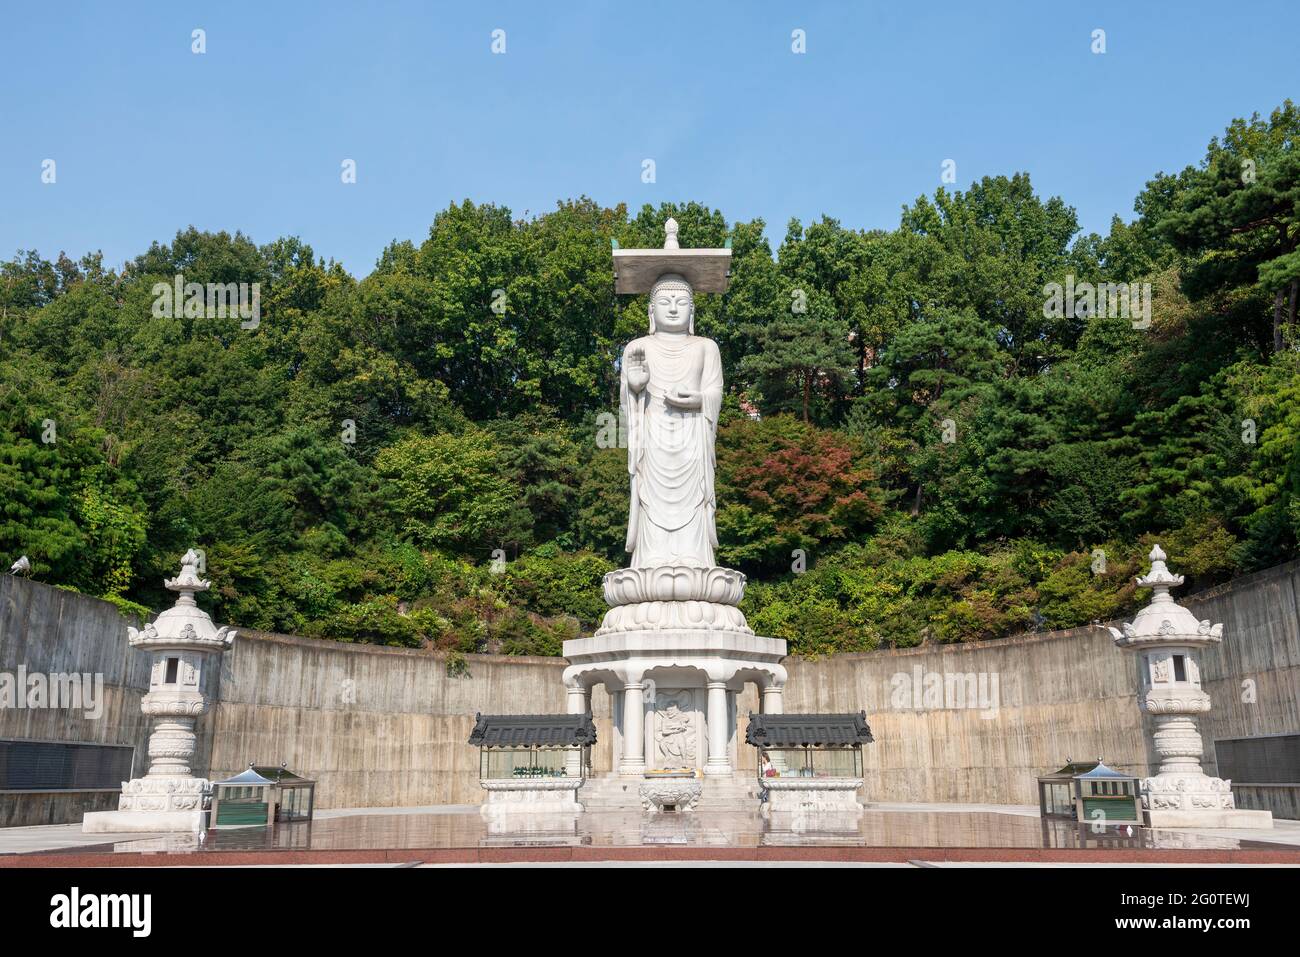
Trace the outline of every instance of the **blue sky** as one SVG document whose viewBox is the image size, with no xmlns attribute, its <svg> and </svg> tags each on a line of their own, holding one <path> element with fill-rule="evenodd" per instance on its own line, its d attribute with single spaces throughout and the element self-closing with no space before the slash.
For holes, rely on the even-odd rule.
<svg viewBox="0 0 1300 957">
<path fill-rule="evenodd" d="M 1192 164 L 1232 117 L 1266 112 L 1300 91 L 1294 43 L 1300 32 L 1300 3 L 1120 2 L 564 3 L 263 3 L 29 3 L 9 6 L 0 35 L 0 258 L 31 247 L 48 257 L 101 250 L 114 266 L 186 226 L 243 231 L 259 243 L 294 234 L 362 276 L 392 238 L 423 240 L 437 210 L 466 197 L 536 214 L 583 193 L 606 205 L 694 199 L 718 208 L 731 220 L 764 217 L 778 243 L 788 219 L 832 215 L 851 228 L 896 227 L 901 206 L 938 187 L 943 160 L 954 159 L 960 188 L 982 176 L 1028 170 L 1040 195 L 1059 195 L 1077 209 L 1084 229 L 1104 232 L 1113 213 L 1131 218 L 1133 198 L 1152 174 Z M 357 184 L 340 183 L 340 163 L 356 160 Z M 791 53 L 791 30 L 806 30 L 807 53 Z M 57 161 L 57 183 L 41 184 L 42 160 Z M 506 55 L 491 53 L 491 32 L 506 30 Z M 206 30 L 207 53 L 191 53 L 193 29 Z M 1089 51 L 1096 28 L 1106 30 L 1106 54 Z M 655 159 L 657 182 L 642 183 L 641 163 Z"/>
</svg>

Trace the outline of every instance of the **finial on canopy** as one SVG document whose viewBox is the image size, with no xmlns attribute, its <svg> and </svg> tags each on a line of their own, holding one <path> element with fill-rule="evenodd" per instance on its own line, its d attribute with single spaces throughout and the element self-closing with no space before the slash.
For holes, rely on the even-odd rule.
<svg viewBox="0 0 1300 957">
<path fill-rule="evenodd" d="M 675 219 L 670 217 L 666 221 L 664 227 L 665 234 L 664 249 L 678 250 L 680 247 L 678 239 L 679 225 Z"/>
</svg>

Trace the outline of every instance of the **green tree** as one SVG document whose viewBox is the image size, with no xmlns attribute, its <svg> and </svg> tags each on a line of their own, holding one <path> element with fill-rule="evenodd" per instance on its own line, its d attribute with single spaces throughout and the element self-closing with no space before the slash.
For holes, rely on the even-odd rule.
<svg viewBox="0 0 1300 957">
<path fill-rule="evenodd" d="M 855 440 L 841 434 L 821 430 L 783 415 L 758 421 L 738 419 L 721 429 L 718 439 L 718 513 L 719 559 L 745 569 L 769 571 L 790 569 L 793 549 L 801 549 L 813 558 L 821 552 L 863 533 L 883 514 L 884 498 L 866 461 L 866 449 Z"/>
<path fill-rule="evenodd" d="M 1300 111 L 1289 99 L 1264 122 L 1256 113 L 1249 121 L 1234 120 L 1222 139 L 1212 139 L 1200 168 L 1187 168 L 1170 186 L 1174 195 L 1158 224 L 1173 247 L 1189 257 L 1183 284 L 1194 301 L 1220 295 L 1240 300 L 1229 308 L 1257 341 L 1265 341 L 1263 300 L 1272 298 L 1272 350 L 1283 349 L 1283 308 L 1286 303 L 1288 320 L 1294 326 L 1300 264 L 1300 157 L 1295 149 L 1300 132 Z M 1148 190 L 1165 188 L 1165 180 L 1158 179 Z"/>
<path fill-rule="evenodd" d="M 376 458 L 374 467 L 384 484 L 383 497 L 403 535 L 421 547 L 449 547 L 487 558 L 510 528 L 520 490 L 498 472 L 500 452 L 488 433 L 475 428 L 458 435 L 412 436 L 382 450 Z"/>
</svg>

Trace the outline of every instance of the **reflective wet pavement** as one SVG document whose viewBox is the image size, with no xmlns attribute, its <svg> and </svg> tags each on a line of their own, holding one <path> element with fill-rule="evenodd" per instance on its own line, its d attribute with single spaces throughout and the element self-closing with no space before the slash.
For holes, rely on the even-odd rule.
<svg viewBox="0 0 1300 957">
<path fill-rule="evenodd" d="M 572 819 L 523 824 L 519 827 L 489 827 L 475 811 L 448 813 L 393 812 L 388 809 L 323 817 L 315 821 L 264 828 L 209 830 L 202 840 L 191 834 L 128 838 L 118 841 L 40 850 L 46 854 L 161 853 L 202 855 L 214 852 L 274 852 L 492 848 L 766 848 L 961 848 L 1135 850 L 1288 850 L 1299 855 L 1292 830 L 1261 831 L 1249 838 L 1184 831 L 1111 828 L 1099 831 L 1064 820 L 985 810 L 947 810 L 867 809 L 856 822 L 813 817 L 771 823 L 755 812 L 661 813 L 653 816 L 627 811 L 590 812 Z"/>
</svg>

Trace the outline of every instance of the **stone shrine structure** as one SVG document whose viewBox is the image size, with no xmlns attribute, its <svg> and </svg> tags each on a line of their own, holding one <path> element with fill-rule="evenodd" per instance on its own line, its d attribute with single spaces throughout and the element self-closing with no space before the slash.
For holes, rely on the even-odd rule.
<svg viewBox="0 0 1300 957">
<path fill-rule="evenodd" d="M 1161 761 L 1158 773 L 1141 781 L 1145 824 L 1149 827 L 1219 827 L 1272 828 L 1272 815 L 1266 810 L 1236 810 L 1230 782 L 1204 774 L 1200 763 L 1203 747 L 1195 716 L 1210 711 L 1212 699 L 1201 687 L 1199 650 L 1221 643 L 1223 625 L 1199 620 L 1170 596 L 1171 589 L 1184 583 L 1183 576 L 1171 573 L 1165 564 L 1166 554 L 1157 544 L 1148 555 L 1152 564 L 1146 575 L 1136 578 L 1137 585 L 1154 589 L 1151 602 L 1140 610 L 1132 622 L 1110 630 L 1118 647 L 1139 653 L 1141 664 L 1139 708 L 1155 719 L 1154 748 Z"/>
<path fill-rule="evenodd" d="M 218 656 L 232 645 L 237 633 L 226 626 L 216 628 L 209 615 L 196 605 L 194 593 L 208 590 L 211 583 L 198 577 L 199 555 L 192 549 L 183 556 L 180 575 L 164 582 L 166 588 L 179 594 L 176 604 L 142 629 L 128 628 L 129 646 L 151 653 L 150 689 L 141 702 L 143 714 L 153 717 L 154 727 L 148 746 L 150 765 L 146 776 L 123 783 L 118 811 L 91 812 L 84 815 L 83 831 L 88 833 L 194 831 L 202 829 L 205 803 L 212 790 L 210 780 L 192 775 L 191 763 L 196 746 L 195 723 L 208 707 L 203 688 L 205 662 L 211 656 Z"/>
<path fill-rule="evenodd" d="M 729 280 L 730 249 L 681 249 L 677 222 L 668 219 L 663 249 L 614 249 L 616 293 L 649 293 L 648 334 L 626 345 L 620 367 L 620 416 L 626 427 L 631 498 L 626 545 L 631 564 L 605 576 L 603 590 L 609 609 L 594 636 L 564 642 L 569 713 L 589 711 L 591 687 L 602 683 L 611 695 L 614 718 L 614 759 L 618 775 L 627 778 L 659 777 L 659 785 L 687 770 L 713 776 L 733 775 L 738 745 L 736 699 L 747 681 L 759 686 L 763 711 L 781 713 L 786 670 L 780 663 L 787 653 L 786 641 L 756 636 L 738 607 L 747 581 L 741 572 L 716 566 L 714 444 L 724 389 L 717 343 L 694 333 L 694 293 L 724 293 Z"/>
</svg>

